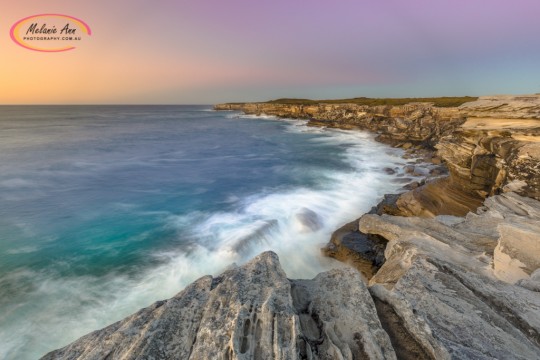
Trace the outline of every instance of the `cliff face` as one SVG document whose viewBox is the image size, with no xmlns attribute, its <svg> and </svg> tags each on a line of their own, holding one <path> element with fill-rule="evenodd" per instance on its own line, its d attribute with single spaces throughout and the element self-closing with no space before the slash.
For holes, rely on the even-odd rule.
<svg viewBox="0 0 540 360">
<path fill-rule="evenodd" d="M 440 154 L 447 162 L 453 181 L 463 186 L 468 183 L 468 188 L 482 196 L 492 195 L 504 191 L 506 186 L 524 196 L 540 199 L 540 96 L 529 96 L 525 97 L 490 97 L 482 98 L 478 101 L 463 105 L 460 110 L 467 115 L 467 121 L 449 136 L 442 138 L 436 146 Z"/>
<path fill-rule="evenodd" d="M 449 179 L 441 179 L 402 195 L 397 202 L 402 214 L 408 216 L 425 216 L 430 217 L 441 214 L 463 215 L 479 206 L 481 200 L 488 196 L 513 191 L 524 196 L 540 200 L 540 96 L 530 96 L 518 97 L 503 96 L 481 98 L 477 101 L 462 105 L 458 110 L 467 120 L 450 133 L 440 138 L 435 146 L 439 155 L 444 161 L 450 173 Z"/>
<path fill-rule="evenodd" d="M 248 114 L 266 114 L 281 117 L 309 119 L 311 125 L 369 130 L 377 134 L 378 140 L 399 146 L 421 145 L 427 148 L 436 148 L 449 169 L 449 178 L 436 180 L 401 196 L 396 205 L 402 215 L 431 217 L 439 214 L 462 215 L 477 208 L 486 196 L 512 190 L 524 196 L 540 199 L 540 95 L 523 96 L 495 96 L 483 97 L 455 108 L 439 108 L 427 103 L 413 103 L 401 106 L 364 106 L 353 104 L 327 104 L 305 105 L 265 103 L 228 104 L 216 105 L 215 110 L 240 110 Z"/>
<path fill-rule="evenodd" d="M 438 108 L 426 103 L 413 103 L 401 106 L 368 106 L 352 104 L 328 104 L 306 105 L 264 103 L 246 103 L 244 104 L 223 104 L 214 106 L 216 110 L 238 110 L 248 114 L 260 115 L 265 114 L 279 117 L 309 119 L 312 125 L 345 128 L 357 128 L 371 131 L 379 134 L 379 140 L 392 143 L 406 142 L 421 143 L 427 146 L 433 146 L 441 137 L 450 133 L 466 120 L 457 108 Z"/>
</svg>

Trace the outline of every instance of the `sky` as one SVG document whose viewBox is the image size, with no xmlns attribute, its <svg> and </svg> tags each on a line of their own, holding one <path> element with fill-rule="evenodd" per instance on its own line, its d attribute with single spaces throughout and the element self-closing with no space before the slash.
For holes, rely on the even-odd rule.
<svg viewBox="0 0 540 360">
<path fill-rule="evenodd" d="M 540 0 L 258 0 L 96 0 L 92 1 L 62 0 L 26 0 L 21 2 L 4 2 L 0 19 L 0 104 L 209 104 L 232 101 L 261 101 L 285 97 L 321 99 L 357 97 L 413 97 L 540 93 Z M 79 18 L 88 24 L 93 32 L 75 50 L 53 53 L 31 51 L 15 44 L 10 37 L 10 27 L 20 19 L 41 13 L 59 13 Z"/>
</svg>

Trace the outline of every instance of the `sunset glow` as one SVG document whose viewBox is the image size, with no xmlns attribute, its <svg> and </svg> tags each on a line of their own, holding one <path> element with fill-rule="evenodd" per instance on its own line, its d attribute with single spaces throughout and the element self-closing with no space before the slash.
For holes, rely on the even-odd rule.
<svg viewBox="0 0 540 360">
<path fill-rule="evenodd" d="M 435 2 L 426 0 L 373 2 L 345 0 L 335 3 L 319 0 L 309 2 L 289 1 L 256 2 L 245 0 L 162 1 L 157 3 L 144 0 L 105 2 L 77 2 L 61 0 L 54 3 L 30 0 L 4 6 L 0 43 L 2 48 L 0 98 L 2 104 L 93 103 L 167 103 L 174 104 L 261 100 L 284 97 L 332 98 L 362 96 L 409 96 L 476 95 L 502 93 L 535 93 L 540 91 L 540 48 L 538 44 L 540 2 L 532 0 L 515 1 L 471 1 Z M 76 17 L 87 23 L 94 34 L 74 50 L 60 53 L 41 53 L 18 46 L 10 37 L 10 27 L 25 17 L 44 13 L 58 13 Z"/>
</svg>

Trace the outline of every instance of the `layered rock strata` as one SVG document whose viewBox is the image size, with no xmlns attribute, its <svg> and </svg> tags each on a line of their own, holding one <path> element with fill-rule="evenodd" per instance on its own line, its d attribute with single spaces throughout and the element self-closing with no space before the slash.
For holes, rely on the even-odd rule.
<svg viewBox="0 0 540 360">
<path fill-rule="evenodd" d="M 429 355 L 436 359 L 527 359 L 540 358 L 540 303 L 539 282 L 540 234 L 537 227 L 540 222 L 540 202 L 514 194 L 509 193 L 489 198 L 477 213 L 470 213 L 464 218 L 450 217 L 424 218 L 366 214 L 359 220 L 359 229 L 364 233 L 377 235 L 389 240 L 385 251 L 385 263 L 369 281 L 370 291 L 377 300 L 387 304 L 401 320 L 403 325 Z"/>
<path fill-rule="evenodd" d="M 437 149 L 437 155 L 448 167 L 450 175 L 447 179 L 437 179 L 405 194 L 395 204 L 403 216 L 431 217 L 442 214 L 462 216 L 478 207 L 486 196 L 512 191 L 524 196 L 540 199 L 540 95 L 521 96 L 487 96 L 454 108 L 439 108 L 427 103 L 413 103 L 401 106 L 367 106 L 352 104 L 325 104 L 305 105 L 270 103 L 224 104 L 214 107 L 219 110 L 240 110 L 248 114 L 265 114 L 284 117 L 309 119 L 311 124 L 332 127 L 365 129 L 376 133 L 378 140 L 406 148 L 416 145 Z"/>
<path fill-rule="evenodd" d="M 393 144 L 406 143 L 422 144 L 427 147 L 434 146 L 442 136 L 450 134 L 466 120 L 457 108 L 438 108 L 429 103 L 414 103 L 398 106 L 372 106 L 352 104 L 327 104 L 305 105 L 270 103 L 245 103 L 243 104 L 220 104 L 215 106 L 215 110 L 239 110 L 247 114 L 262 115 L 271 115 L 279 117 L 309 119 L 311 125 L 352 129 L 362 129 L 377 132 L 379 140 Z"/>
</svg>

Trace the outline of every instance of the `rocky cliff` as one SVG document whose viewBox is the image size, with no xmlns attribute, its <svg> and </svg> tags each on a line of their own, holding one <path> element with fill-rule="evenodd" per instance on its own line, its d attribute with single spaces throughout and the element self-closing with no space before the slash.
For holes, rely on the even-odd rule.
<svg viewBox="0 0 540 360">
<path fill-rule="evenodd" d="M 507 191 L 513 191 L 521 195 L 540 200 L 540 96 L 534 96 L 517 96 L 483 97 L 476 101 L 459 106 L 458 110 L 466 120 L 449 134 L 441 137 L 435 145 L 438 151 L 438 156 L 442 158 L 449 169 L 450 175 L 448 179 L 442 179 L 403 195 L 397 203 L 404 215 L 434 216 L 440 214 L 463 215 L 477 207 L 480 199 Z"/>
<path fill-rule="evenodd" d="M 378 133 L 379 139 L 412 151 L 422 148 L 435 149 L 436 155 L 426 157 L 437 163 L 442 160 L 449 170 L 449 177 L 437 176 L 411 191 L 388 196 L 368 214 L 336 231 L 324 252 L 354 266 L 322 273 L 311 280 L 288 280 L 274 252 L 263 253 L 244 266 L 233 268 L 216 277 L 202 277 L 170 300 L 160 301 L 115 324 L 87 335 L 65 347 L 47 354 L 44 359 L 441 359 L 540 359 L 540 151 L 538 137 L 540 130 L 540 96 L 516 96 L 484 97 L 456 108 L 437 108 L 430 104 L 367 107 L 351 104 L 290 105 L 286 104 L 224 104 L 215 108 L 307 119 L 314 125 L 367 129 Z"/>
<path fill-rule="evenodd" d="M 314 105 L 263 103 L 227 104 L 216 105 L 216 110 L 239 110 L 249 114 L 265 114 L 283 117 L 309 119 L 311 125 L 369 130 L 377 134 L 378 140 L 407 148 L 414 146 L 437 149 L 437 158 L 442 158 L 449 170 L 451 176 L 427 184 L 400 197 L 396 205 L 402 215 L 431 217 L 439 214 L 462 215 L 477 208 L 486 196 L 497 194 L 510 190 L 524 196 L 540 199 L 540 95 L 520 96 L 486 96 L 457 107 L 446 108 L 436 107 L 429 103 L 414 103 L 397 106 L 369 106 L 353 104 L 328 104 L 322 103 Z"/>
<path fill-rule="evenodd" d="M 432 147 L 442 136 L 450 134 L 466 120 L 457 108 L 443 108 L 435 107 L 429 103 L 413 103 L 397 106 L 371 106 L 352 104 L 328 104 L 324 103 L 313 105 L 267 103 L 246 103 L 244 104 L 222 104 L 214 106 L 216 110 L 238 110 L 248 114 L 260 115 L 265 114 L 279 117 L 309 119 L 311 125 L 331 127 L 364 129 L 377 133 L 380 141 L 396 144 L 406 142 L 421 144 Z"/>
</svg>

